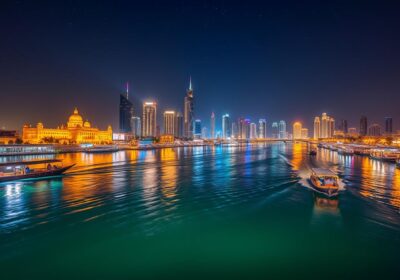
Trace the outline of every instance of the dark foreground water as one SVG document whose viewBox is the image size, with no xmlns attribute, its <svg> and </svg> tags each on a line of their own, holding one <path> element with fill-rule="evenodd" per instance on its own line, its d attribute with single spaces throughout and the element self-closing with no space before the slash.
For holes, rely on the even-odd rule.
<svg viewBox="0 0 400 280">
<path fill-rule="evenodd" d="M 341 156 L 334 152 L 320 149 L 316 158 L 309 158 L 306 144 L 289 144 L 277 144 L 242 147 L 206 147 L 120 152 L 112 154 L 70 154 L 61 156 L 65 163 L 76 162 L 77 166 L 62 178 L 5 184 L 0 185 L 0 279 L 129 279 L 152 278 L 198 279 L 223 277 L 247 279 L 255 277 L 296 279 L 303 278 L 398 278 L 400 269 L 400 170 L 393 165 L 358 156 Z M 306 179 L 310 167 L 328 167 L 338 172 L 343 181 L 344 189 L 337 200 L 329 200 L 315 194 L 309 187 Z"/>
</svg>

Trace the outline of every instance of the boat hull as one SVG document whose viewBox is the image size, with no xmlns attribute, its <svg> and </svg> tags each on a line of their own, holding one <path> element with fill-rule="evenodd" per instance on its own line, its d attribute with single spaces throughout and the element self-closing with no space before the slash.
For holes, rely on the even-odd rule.
<svg viewBox="0 0 400 280">
<path fill-rule="evenodd" d="M 75 165 L 76 164 L 72 164 L 72 165 L 67 166 L 53 170 L 48 170 L 41 172 L 37 172 L 26 174 L 12 176 L 0 177 L 0 183 L 14 181 L 31 179 L 44 178 L 49 177 L 62 175 L 63 173 Z"/>
</svg>

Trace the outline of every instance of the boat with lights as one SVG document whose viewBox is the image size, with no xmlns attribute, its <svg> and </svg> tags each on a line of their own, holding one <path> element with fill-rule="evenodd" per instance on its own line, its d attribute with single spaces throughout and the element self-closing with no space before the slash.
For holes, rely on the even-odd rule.
<svg viewBox="0 0 400 280">
<path fill-rule="evenodd" d="M 66 171 L 75 165 L 75 164 L 64 166 L 62 165 L 62 161 L 57 159 L 46 159 L 42 160 L 21 161 L 17 162 L 0 162 L 0 183 L 3 182 L 16 181 L 21 180 L 42 178 L 62 175 Z"/>
<path fill-rule="evenodd" d="M 314 190 L 325 195 L 329 197 L 333 197 L 338 195 L 339 193 L 339 177 L 332 171 L 328 169 L 318 168 L 314 168 L 310 170 L 312 171 L 310 178 L 310 181 Z"/>
</svg>

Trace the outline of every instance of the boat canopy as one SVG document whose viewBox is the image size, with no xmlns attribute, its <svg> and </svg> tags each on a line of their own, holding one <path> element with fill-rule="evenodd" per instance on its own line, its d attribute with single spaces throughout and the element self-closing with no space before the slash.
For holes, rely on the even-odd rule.
<svg viewBox="0 0 400 280">
<path fill-rule="evenodd" d="M 320 168 L 313 168 L 312 171 L 316 176 L 321 177 L 327 176 L 332 177 L 330 176 L 334 177 L 337 177 L 337 175 L 332 171 L 328 169 Z"/>
<path fill-rule="evenodd" d="M 61 162 L 61 160 L 57 159 L 44 159 L 42 160 L 34 160 L 28 161 L 10 162 L 0 162 L 0 167 L 9 166 L 27 165 L 42 164 L 50 163 Z"/>
</svg>

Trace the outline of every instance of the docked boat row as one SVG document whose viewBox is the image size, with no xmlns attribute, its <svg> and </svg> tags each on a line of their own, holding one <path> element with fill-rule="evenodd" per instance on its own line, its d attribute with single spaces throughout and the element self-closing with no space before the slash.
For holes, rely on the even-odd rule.
<svg viewBox="0 0 400 280">
<path fill-rule="evenodd" d="M 346 144 L 348 145 L 340 144 L 335 144 L 319 143 L 318 147 L 327 149 L 338 152 L 338 154 L 345 155 L 357 155 L 368 156 L 373 159 L 380 160 L 388 162 L 398 163 L 398 166 L 400 166 L 400 150 L 395 148 L 377 147 L 373 147 L 364 145 Z"/>
</svg>

